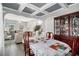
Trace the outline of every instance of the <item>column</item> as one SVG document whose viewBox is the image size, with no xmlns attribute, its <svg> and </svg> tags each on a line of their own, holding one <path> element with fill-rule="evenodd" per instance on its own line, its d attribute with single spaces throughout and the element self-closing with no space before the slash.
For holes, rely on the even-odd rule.
<svg viewBox="0 0 79 59">
<path fill-rule="evenodd" d="M 3 49 L 4 51 L 4 31 L 3 26 L 4 28 L 3 23 L 3 10 L 1 2 L 0 5 L 0 55 L 1 57 L 4 53 Z"/>
</svg>

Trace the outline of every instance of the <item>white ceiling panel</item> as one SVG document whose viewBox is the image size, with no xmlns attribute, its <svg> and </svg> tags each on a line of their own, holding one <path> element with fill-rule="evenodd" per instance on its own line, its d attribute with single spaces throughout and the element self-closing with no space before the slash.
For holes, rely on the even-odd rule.
<svg viewBox="0 0 79 59">
<path fill-rule="evenodd" d="M 24 12 L 32 14 L 35 10 L 31 9 L 32 8 L 25 7 L 23 11 Z"/>
<path fill-rule="evenodd" d="M 3 3 L 2 5 L 6 7 L 11 8 L 17 10 L 18 10 L 18 9 L 20 5 L 17 3 Z"/>
<path fill-rule="evenodd" d="M 58 9 L 62 8 L 58 3 L 46 9 L 45 11 L 50 12 L 54 11 Z"/>
</svg>

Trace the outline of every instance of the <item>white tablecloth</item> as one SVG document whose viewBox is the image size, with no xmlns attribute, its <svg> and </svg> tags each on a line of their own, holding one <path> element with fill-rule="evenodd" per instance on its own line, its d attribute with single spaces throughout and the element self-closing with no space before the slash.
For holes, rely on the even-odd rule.
<svg viewBox="0 0 79 59">
<path fill-rule="evenodd" d="M 59 40 L 50 39 L 49 41 L 48 39 L 46 43 L 42 42 L 44 41 L 34 44 L 30 45 L 31 48 L 36 56 L 62 56 L 68 53 L 71 49 L 72 48 L 68 47 L 70 46 L 65 43 L 58 41 Z M 49 46 L 51 45 L 57 43 L 65 44 L 63 45 L 67 47 L 67 49 L 63 50 L 65 51 L 59 50 L 60 51 L 50 48 Z"/>
</svg>

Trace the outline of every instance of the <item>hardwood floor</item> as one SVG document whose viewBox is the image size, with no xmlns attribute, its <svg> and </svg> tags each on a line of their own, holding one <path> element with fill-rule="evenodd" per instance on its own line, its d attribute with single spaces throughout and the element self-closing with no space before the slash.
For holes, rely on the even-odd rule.
<svg viewBox="0 0 79 59">
<path fill-rule="evenodd" d="M 5 43 L 5 56 L 24 56 L 24 54 L 23 45 L 21 44 L 15 44 L 14 40 L 6 40 Z"/>
</svg>

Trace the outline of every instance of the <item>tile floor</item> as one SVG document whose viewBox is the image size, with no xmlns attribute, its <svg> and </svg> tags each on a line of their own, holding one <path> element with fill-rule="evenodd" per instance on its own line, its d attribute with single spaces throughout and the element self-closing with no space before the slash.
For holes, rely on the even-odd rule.
<svg viewBox="0 0 79 59">
<path fill-rule="evenodd" d="M 5 56 L 24 56 L 23 44 L 15 44 L 14 40 L 6 40 L 5 43 Z"/>
</svg>

